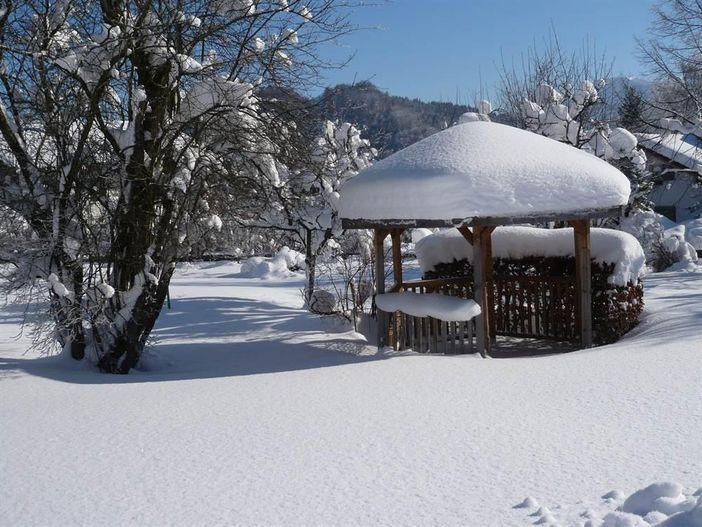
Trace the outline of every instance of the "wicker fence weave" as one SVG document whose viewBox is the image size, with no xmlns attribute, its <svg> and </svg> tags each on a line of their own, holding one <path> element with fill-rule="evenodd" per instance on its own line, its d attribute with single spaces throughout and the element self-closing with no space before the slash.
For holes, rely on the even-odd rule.
<svg viewBox="0 0 702 527">
<path fill-rule="evenodd" d="M 531 257 L 517 260 L 495 259 L 493 288 L 494 298 L 494 313 L 492 318 L 496 334 L 523 337 L 543 338 L 564 341 L 576 341 L 578 337 L 577 318 L 577 306 L 575 294 L 575 259 L 571 257 Z M 592 308 L 594 341 L 599 345 L 613 342 L 632 329 L 638 323 L 643 307 L 643 287 L 639 281 L 622 286 L 611 285 L 608 281 L 614 270 L 614 265 L 592 261 Z M 435 291 L 467 298 L 472 297 L 472 266 L 466 259 L 449 263 L 438 264 L 432 271 L 425 273 L 424 280 L 435 280 L 435 285 L 429 290 L 425 287 L 415 292 L 428 292 Z M 409 282 L 404 288 L 414 290 Z"/>
</svg>

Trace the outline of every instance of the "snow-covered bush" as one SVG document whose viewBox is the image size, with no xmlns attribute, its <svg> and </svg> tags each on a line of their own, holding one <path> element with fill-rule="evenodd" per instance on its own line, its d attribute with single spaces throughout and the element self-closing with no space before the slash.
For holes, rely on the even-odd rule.
<svg viewBox="0 0 702 527">
<path fill-rule="evenodd" d="M 656 252 L 661 243 L 664 233 L 664 229 L 660 219 L 660 215 L 650 210 L 634 210 L 620 222 L 619 229 L 632 235 L 637 238 L 644 250 L 647 262 L 652 265 L 656 256 Z"/>
<path fill-rule="evenodd" d="M 325 289 L 335 296 L 336 313 L 352 323 L 356 331 L 361 320 L 370 310 L 371 306 L 369 301 L 375 290 L 375 285 L 373 243 L 373 232 L 369 230 L 353 230 L 345 233 L 340 239 L 340 246 L 337 254 L 323 258 L 319 264 L 319 275 L 323 282 Z"/>
<path fill-rule="evenodd" d="M 296 272 L 304 269 L 304 256 L 299 252 L 292 250 L 287 247 L 282 247 L 272 258 L 256 256 L 249 258 L 242 262 L 241 271 L 241 275 L 250 278 L 260 278 L 265 279 L 291 277 Z"/>
<path fill-rule="evenodd" d="M 685 225 L 678 225 L 665 231 L 662 237 L 654 247 L 654 252 L 652 264 L 655 271 L 663 271 L 667 269 L 674 268 L 681 269 L 698 262 L 698 256 L 695 247 L 686 240 Z"/>
<path fill-rule="evenodd" d="M 496 316 L 495 322 L 498 333 L 535 335 L 567 339 L 576 337 L 574 294 L 573 286 L 555 286 L 553 281 L 572 280 L 575 275 L 575 262 L 572 229 L 539 229 L 531 227 L 499 227 L 493 233 L 493 265 L 496 282 L 503 284 L 504 289 L 495 295 L 499 313 L 509 312 L 511 305 L 519 314 Z M 592 263 L 592 318 L 594 341 L 601 344 L 613 342 L 637 325 L 644 306 L 641 279 L 645 270 L 645 256 L 641 247 L 633 236 L 611 229 L 592 229 L 591 243 Z M 445 289 L 447 294 L 472 296 L 472 248 L 455 229 L 439 232 L 420 241 L 415 248 L 424 279 L 466 278 L 463 287 Z M 546 323 L 529 325 L 528 331 L 516 318 L 523 316 L 525 304 L 539 311 L 539 296 L 548 294 Z M 532 277 L 536 279 L 532 285 L 539 284 L 539 292 L 530 291 L 514 277 Z"/>
<path fill-rule="evenodd" d="M 333 314 L 336 312 L 337 300 L 336 296 L 331 292 L 321 289 L 315 289 L 309 296 L 308 306 L 311 311 L 315 313 L 327 315 Z"/>
</svg>

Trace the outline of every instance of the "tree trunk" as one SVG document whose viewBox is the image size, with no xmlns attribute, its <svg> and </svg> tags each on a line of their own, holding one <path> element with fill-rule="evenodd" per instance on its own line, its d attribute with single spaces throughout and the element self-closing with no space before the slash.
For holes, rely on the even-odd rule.
<svg viewBox="0 0 702 527">
<path fill-rule="evenodd" d="M 312 231 L 308 229 L 306 233 L 305 261 L 306 267 L 306 277 L 305 300 L 309 306 L 315 288 L 316 272 L 316 254 L 312 246 Z"/>
<path fill-rule="evenodd" d="M 157 285 L 150 284 L 145 286 L 141 294 L 137 300 L 132 310 L 131 317 L 124 324 L 120 333 L 113 343 L 110 350 L 100 360 L 98 365 L 103 372 L 121 374 L 126 374 L 137 365 L 150 334 L 160 314 L 166 298 L 170 281 L 175 267 L 170 265 L 162 274 Z"/>
</svg>

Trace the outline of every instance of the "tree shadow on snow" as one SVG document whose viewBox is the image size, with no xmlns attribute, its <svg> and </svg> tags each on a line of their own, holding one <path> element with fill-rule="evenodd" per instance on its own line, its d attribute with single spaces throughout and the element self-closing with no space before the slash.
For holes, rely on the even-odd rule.
<svg viewBox="0 0 702 527">
<path fill-rule="evenodd" d="M 379 352 L 360 337 L 355 338 L 344 329 L 334 327 L 335 323 L 301 309 L 289 308 L 263 301 L 228 297 L 203 297 L 173 300 L 172 310 L 164 309 L 153 333 L 156 345 L 147 351 L 138 368 L 124 376 L 101 374 L 86 361 L 76 362 L 62 355 L 40 358 L 0 359 L 0 380 L 18 377 L 24 373 L 70 383 L 86 384 L 159 382 L 166 381 L 244 376 L 342 366 L 390 358 L 392 355 Z"/>
</svg>

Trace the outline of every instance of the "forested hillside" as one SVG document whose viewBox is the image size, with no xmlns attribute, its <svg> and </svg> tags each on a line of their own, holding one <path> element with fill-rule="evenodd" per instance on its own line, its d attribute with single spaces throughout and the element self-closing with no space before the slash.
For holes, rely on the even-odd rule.
<svg viewBox="0 0 702 527">
<path fill-rule="evenodd" d="M 354 85 L 339 85 L 325 90 L 320 101 L 320 110 L 326 118 L 354 123 L 363 128 L 364 134 L 379 151 L 381 156 L 385 156 L 447 127 L 456 122 L 462 113 L 475 110 L 468 106 L 444 102 L 426 102 L 416 99 L 391 95 L 382 91 L 370 82 L 362 82 Z"/>
</svg>

